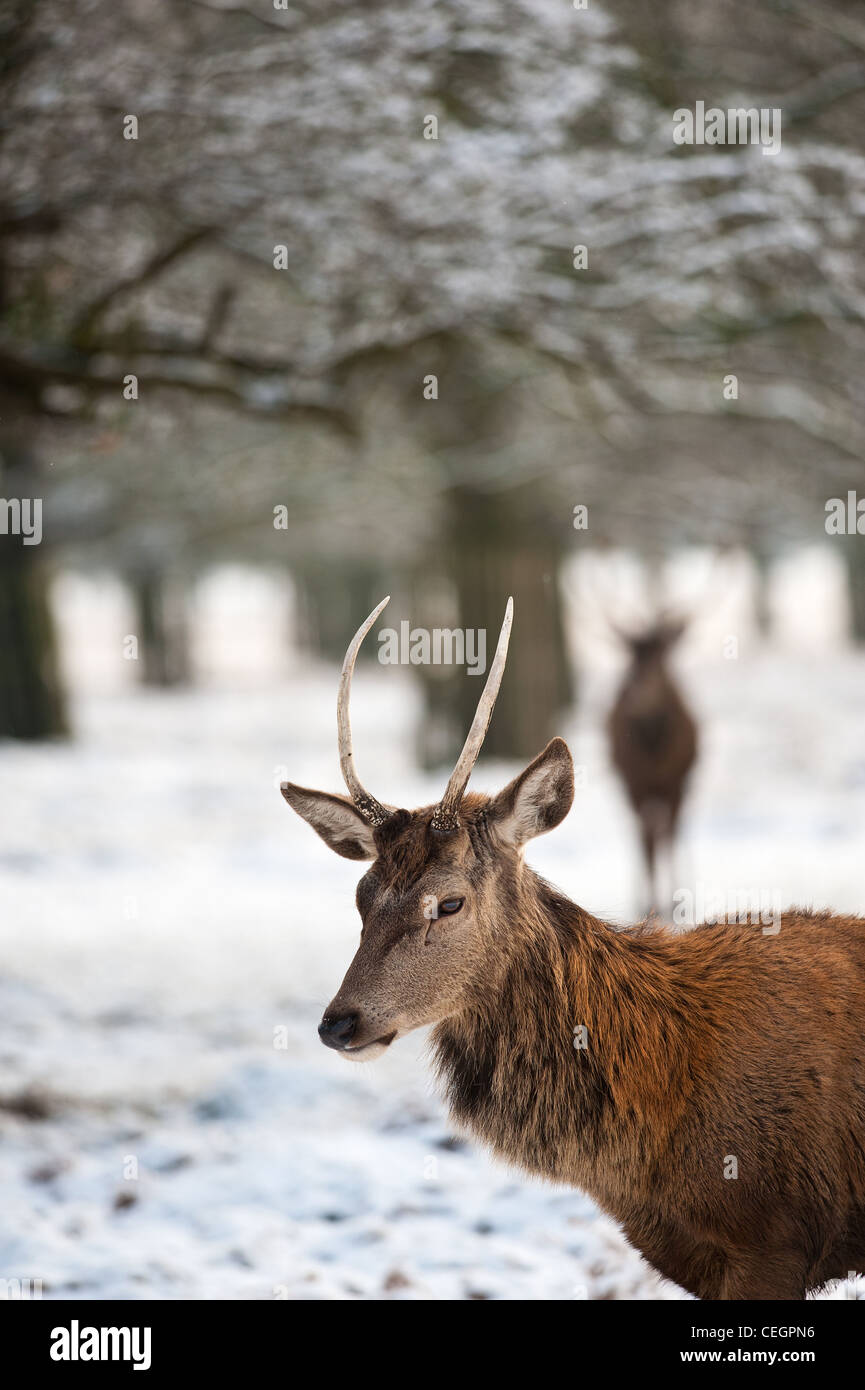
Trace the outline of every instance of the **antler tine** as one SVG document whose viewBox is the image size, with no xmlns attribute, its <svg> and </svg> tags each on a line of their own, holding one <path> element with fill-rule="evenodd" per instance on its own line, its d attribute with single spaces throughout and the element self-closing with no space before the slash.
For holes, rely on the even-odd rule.
<svg viewBox="0 0 865 1390">
<path fill-rule="evenodd" d="M 337 719 L 340 766 L 348 790 L 355 806 L 367 823 L 374 826 L 382 825 L 392 813 L 367 792 L 358 779 L 354 764 L 349 709 L 351 681 L 358 652 L 365 637 L 382 611 L 389 601 L 388 595 L 373 611 L 357 631 L 346 653 L 340 677 L 337 705 Z"/>
<path fill-rule="evenodd" d="M 513 617 L 513 599 L 509 598 L 493 662 L 466 741 L 431 823 L 434 830 L 447 833 L 459 828 L 459 807 L 473 768 L 479 754 L 493 711 L 504 671 Z"/>
<path fill-rule="evenodd" d="M 580 567 L 579 579 L 574 595 L 583 608 L 580 617 L 581 626 L 590 632 L 596 614 L 598 620 L 594 627 L 595 635 L 608 642 L 614 639 L 618 642 L 627 641 L 631 635 L 633 614 L 630 623 L 626 617 L 621 600 L 621 585 L 616 580 L 613 587 L 619 592 L 611 594 L 608 583 L 606 591 L 602 589 L 597 576 L 597 565 L 591 562 L 596 556 L 588 556 Z"/>
<path fill-rule="evenodd" d="M 658 614 L 659 621 L 682 624 L 686 629 L 695 627 L 699 616 L 717 601 L 718 594 L 713 592 L 721 576 L 723 550 L 715 546 L 710 558 L 707 571 L 698 587 L 696 592 L 688 601 L 668 599 L 659 609 Z"/>
</svg>

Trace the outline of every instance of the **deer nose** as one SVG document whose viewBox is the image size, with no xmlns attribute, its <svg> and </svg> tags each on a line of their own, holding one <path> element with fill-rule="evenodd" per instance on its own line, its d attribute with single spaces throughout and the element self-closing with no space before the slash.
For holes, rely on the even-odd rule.
<svg viewBox="0 0 865 1390">
<path fill-rule="evenodd" d="M 358 1022 L 358 1014 L 349 1014 L 334 1018 L 324 1016 L 318 1030 L 321 1041 L 327 1046 L 340 1050 L 347 1047 L 355 1033 Z"/>
</svg>

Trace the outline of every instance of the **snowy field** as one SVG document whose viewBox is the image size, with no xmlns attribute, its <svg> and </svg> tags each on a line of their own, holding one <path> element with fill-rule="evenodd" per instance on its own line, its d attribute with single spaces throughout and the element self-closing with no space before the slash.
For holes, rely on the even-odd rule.
<svg viewBox="0 0 865 1390">
<path fill-rule="evenodd" d="M 284 804 L 276 788 L 281 777 L 339 790 L 334 719 L 336 671 L 326 666 L 256 668 L 250 653 L 274 645 L 273 618 L 254 583 L 231 589 L 245 614 L 243 661 L 191 694 L 141 692 L 109 676 L 127 619 L 117 598 L 70 579 L 59 595 L 75 703 L 76 742 L 51 747 L 0 746 L 0 1278 L 42 1280 L 44 1297 L 125 1298 L 665 1299 L 683 1295 L 658 1279 L 586 1197 L 508 1172 L 455 1133 L 432 1086 L 421 1034 L 404 1040 L 375 1065 L 349 1066 L 319 1045 L 315 1028 L 355 949 L 359 930 L 352 898 L 359 868 L 334 856 Z M 682 678 L 704 723 L 703 756 L 688 812 L 685 882 L 779 891 L 785 901 L 865 911 L 865 658 L 849 651 L 821 616 L 821 600 L 836 580 L 817 558 L 806 591 L 779 594 L 789 621 L 774 647 L 762 651 L 739 614 L 728 612 L 681 653 Z M 631 826 L 607 765 L 600 721 L 618 669 L 614 650 L 587 661 L 583 633 L 572 637 L 586 668 L 579 716 L 561 727 L 586 775 L 572 813 L 560 829 L 530 846 L 530 862 L 590 910 L 623 921 L 632 913 L 637 872 Z M 418 775 L 410 756 L 417 697 L 405 671 L 369 664 L 358 671 L 353 711 L 359 773 L 381 799 L 412 805 L 434 799 L 444 783 Z M 483 763 L 472 785 L 492 789 L 515 770 Z M 726 632 L 744 634 L 737 660 L 721 655 Z M 857 1297 L 852 1284 L 828 1296 Z"/>
</svg>

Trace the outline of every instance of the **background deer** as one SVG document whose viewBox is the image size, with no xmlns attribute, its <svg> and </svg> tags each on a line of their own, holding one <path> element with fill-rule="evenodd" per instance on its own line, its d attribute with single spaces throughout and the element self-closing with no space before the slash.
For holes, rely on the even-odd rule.
<svg viewBox="0 0 865 1390">
<path fill-rule="evenodd" d="M 686 628 L 685 622 L 662 618 L 637 632 L 615 629 L 630 651 L 630 661 L 608 719 L 608 732 L 612 758 L 638 820 L 647 881 L 647 911 L 660 906 L 657 878 L 659 849 L 666 848 L 671 863 L 682 800 L 697 754 L 697 726 L 667 665 L 667 656 Z"/>
<path fill-rule="evenodd" d="M 657 1271 L 701 1298 L 798 1298 L 827 1280 L 865 1271 L 865 1067 L 860 1036 L 865 1007 L 865 919 L 790 910 L 773 936 L 747 925 L 712 925 L 675 935 L 660 926 L 619 931 L 586 912 L 534 873 L 522 858 L 526 841 L 559 825 L 573 801 L 573 767 L 568 748 L 558 737 L 494 797 L 465 792 L 503 674 L 512 610 L 510 601 L 493 663 L 470 733 L 440 803 L 412 812 L 383 805 L 362 788 L 353 765 L 348 703 L 356 651 L 384 604 L 364 622 L 346 654 L 338 696 L 339 752 L 349 797 L 282 784 L 285 799 L 337 853 L 372 863 L 356 890 L 363 931 L 357 952 L 318 1029 L 323 1042 L 351 1060 L 371 1059 L 412 1029 L 433 1024 L 432 1047 L 452 1116 L 501 1157 L 541 1176 L 583 1188 L 611 1215 Z"/>
</svg>

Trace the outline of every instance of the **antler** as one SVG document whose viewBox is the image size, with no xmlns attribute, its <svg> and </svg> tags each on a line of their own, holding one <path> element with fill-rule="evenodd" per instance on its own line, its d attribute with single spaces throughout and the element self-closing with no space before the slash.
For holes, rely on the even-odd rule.
<svg viewBox="0 0 865 1390">
<path fill-rule="evenodd" d="M 339 682 L 337 709 L 338 736 L 340 765 L 346 785 L 356 808 L 367 823 L 373 826 L 380 826 L 389 818 L 391 811 L 366 792 L 359 780 L 354 766 L 349 709 L 351 681 L 358 652 L 363 640 L 390 599 L 388 595 L 373 611 L 358 630 L 346 653 Z"/>
<path fill-rule="evenodd" d="M 513 599 L 509 598 L 495 654 L 487 681 L 479 702 L 470 731 L 444 794 L 434 814 L 431 825 L 437 832 L 450 833 L 459 828 L 459 807 L 486 733 L 495 704 L 504 671 L 513 616 Z"/>
</svg>

